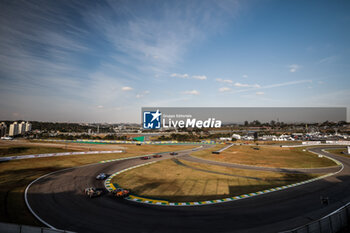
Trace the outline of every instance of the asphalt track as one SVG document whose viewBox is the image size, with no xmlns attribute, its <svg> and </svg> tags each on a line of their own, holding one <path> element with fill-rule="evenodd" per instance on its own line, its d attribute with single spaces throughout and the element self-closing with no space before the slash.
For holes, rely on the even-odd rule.
<svg viewBox="0 0 350 233">
<path fill-rule="evenodd" d="M 350 201 L 350 159 L 343 157 L 323 152 L 320 147 L 311 150 L 336 159 L 344 164 L 344 168 L 337 174 L 327 178 L 303 185 L 242 200 L 211 205 L 183 207 L 179 206 L 175 207 L 148 205 L 122 200 L 116 200 L 107 194 L 99 198 L 90 199 L 83 195 L 82 190 L 88 186 L 104 187 L 102 181 L 96 181 L 95 177 L 99 172 L 112 173 L 142 163 L 149 162 L 150 160 L 133 159 L 73 168 L 51 174 L 38 180 L 32 184 L 28 190 L 27 199 L 32 210 L 43 220 L 56 228 L 80 232 L 175 232 L 238 232 L 242 233 L 251 232 L 277 232 L 294 228 L 320 218 L 324 216 Z M 320 196 L 329 197 L 330 203 L 326 206 L 321 204 Z M 168 159 L 171 155 L 163 155 L 162 159 Z M 187 154 L 179 152 L 179 156 Z"/>
</svg>

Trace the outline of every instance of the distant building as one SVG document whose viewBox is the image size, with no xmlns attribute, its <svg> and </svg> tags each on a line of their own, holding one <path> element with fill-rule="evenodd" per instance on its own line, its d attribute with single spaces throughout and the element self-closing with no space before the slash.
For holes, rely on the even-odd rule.
<svg viewBox="0 0 350 233">
<path fill-rule="evenodd" d="M 24 134 L 26 129 L 26 124 L 24 121 L 18 124 L 18 134 Z"/>
<path fill-rule="evenodd" d="M 26 122 L 25 131 L 26 132 L 28 132 L 32 130 L 32 124 L 28 122 Z"/>
<path fill-rule="evenodd" d="M 3 122 L 1 122 L 0 125 L 0 137 L 1 137 L 5 136 L 7 131 L 7 127 L 5 123 Z"/>
<path fill-rule="evenodd" d="M 19 123 L 15 122 L 14 123 L 10 125 L 9 130 L 9 136 L 13 136 L 18 135 L 18 124 Z"/>
</svg>

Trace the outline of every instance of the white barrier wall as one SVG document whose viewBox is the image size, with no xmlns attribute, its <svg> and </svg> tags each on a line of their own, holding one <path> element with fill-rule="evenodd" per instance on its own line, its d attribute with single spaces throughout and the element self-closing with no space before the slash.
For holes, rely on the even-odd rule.
<svg viewBox="0 0 350 233">
<path fill-rule="evenodd" d="M 350 145 L 350 141 L 326 141 L 326 144 L 330 144 L 345 145 Z"/>
<path fill-rule="evenodd" d="M 321 144 L 321 141 L 304 141 L 303 140 L 302 145 L 316 145 Z"/>
<path fill-rule="evenodd" d="M 74 233 L 74 232 L 62 230 L 46 228 L 42 227 L 29 226 L 23 225 L 12 224 L 8 223 L 4 223 L 0 222 L 0 232 L 3 233 Z"/>
<path fill-rule="evenodd" d="M 320 219 L 295 229 L 281 232 L 279 233 L 328 233 L 349 232 L 347 231 L 340 231 L 343 230 L 350 225 L 350 203 L 348 203 L 348 204 L 328 215 Z"/>
<path fill-rule="evenodd" d="M 112 151 L 95 151 L 77 152 L 70 152 L 54 153 L 42 154 L 24 155 L 16 156 L 2 157 L 1 156 L 0 161 L 5 161 L 23 159 L 35 158 L 48 157 L 59 156 L 78 155 L 97 154 L 104 154 L 117 153 L 121 153 L 124 151 L 120 150 L 114 150 Z"/>
</svg>

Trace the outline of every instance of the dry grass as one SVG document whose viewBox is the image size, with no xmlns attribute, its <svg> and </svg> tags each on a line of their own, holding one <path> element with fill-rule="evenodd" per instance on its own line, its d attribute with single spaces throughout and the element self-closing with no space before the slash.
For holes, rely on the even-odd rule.
<svg viewBox="0 0 350 233">
<path fill-rule="evenodd" d="M 258 191 L 297 182 L 315 177 L 317 175 L 295 174 L 284 174 L 272 172 L 267 172 L 228 168 L 212 165 L 206 165 L 185 161 L 180 162 L 190 166 L 211 171 L 227 173 L 229 175 L 216 174 L 195 170 L 188 167 L 182 166 L 171 160 L 165 160 L 150 165 L 125 172 L 113 178 L 112 182 L 119 184 L 122 187 L 130 189 L 134 193 L 141 196 L 156 198 L 179 202 L 188 201 L 199 201 L 229 197 Z"/>
<path fill-rule="evenodd" d="M 309 168 L 320 167 L 335 166 L 336 164 L 332 161 L 326 158 L 320 158 L 316 155 L 312 153 L 305 151 L 304 152 L 305 148 L 291 148 L 272 146 L 233 146 L 219 154 L 212 154 L 209 150 L 205 151 L 200 151 L 192 153 L 192 155 L 206 159 L 230 163 L 234 163 L 258 166 L 270 167 L 293 168 Z M 259 150 L 255 150 L 254 148 L 259 148 Z"/>
<path fill-rule="evenodd" d="M 148 145 L 139 146 L 133 145 L 121 146 L 128 152 L 119 154 L 79 155 L 57 157 L 17 160 L 0 163 L 0 222 L 9 222 L 33 225 L 41 225 L 28 211 L 23 198 L 23 194 L 26 187 L 30 182 L 40 176 L 50 172 L 65 168 L 78 166 L 86 164 L 95 163 L 103 160 L 140 155 L 159 152 L 171 151 L 187 149 L 196 147 L 197 146 L 179 145 L 180 146 L 172 145 L 168 146 Z M 98 145 L 99 151 L 103 145 Z M 19 146 L 18 144 L 13 146 Z M 96 148 L 92 148 L 94 151 Z"/>
</svg>

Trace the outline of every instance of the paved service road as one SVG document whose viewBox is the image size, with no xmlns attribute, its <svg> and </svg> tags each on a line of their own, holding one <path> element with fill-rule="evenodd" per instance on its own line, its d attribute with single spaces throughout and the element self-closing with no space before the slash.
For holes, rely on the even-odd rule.
<svg viewBox="0 0 350 233">
<path fill-rule="evenodd" d="M 251 232 L 276 232 L 291 229 L 317 219 L 331 212 L 350 201 L 350 159 L 341 156 L 331 155 L 322 151 L 321 148 L 314 148 L 313 151 L 321 154 L 325 154 L 336 159 L 344 164 L 344 169 L 335 175 L 324 179 L 307 184 L 242 200 L 217 204 L 202 206 L 176 207 L 146 205 L 125 200 L 116 200 L 107 194 L 98 198 L 90 199 L 83 195 L 82 190 L 89 186 L 103 187 L 103 181 L 95 181 L 95 177 L 99 172 L 112 173 L 125 168 L 151 161 L 147 160 L 133 159 L 102 164 L 98 164 L 70 169 L 52 174 L 40 179 L 31 186 L 28 191 L 28 201 L 34 212 L 49 224 L 59 229 L 64 229 L 79 232 L 156 232 L 238 232 L 242 233 Z M 320 196 L 329 197 L 331 203 L 327 206 L 323 206 L 320 201 Z M 162 159 L 170 158 L 170 155 L 163 155 Z M 179 156 L 189 153 L 182 152 Z"/>
</svg>

